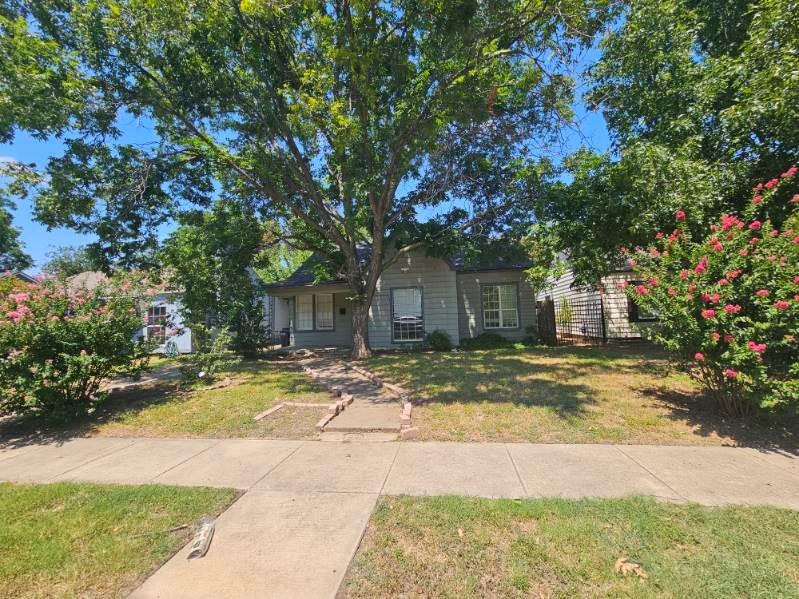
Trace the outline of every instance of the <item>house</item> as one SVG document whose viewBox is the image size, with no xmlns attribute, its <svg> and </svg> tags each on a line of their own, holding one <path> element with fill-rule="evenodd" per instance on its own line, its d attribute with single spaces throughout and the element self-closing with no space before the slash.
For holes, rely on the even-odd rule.
<svg viewBox="0 0 799 599">
<path fill-rule="evenodd" d="M 555 320 L 559 335 L 567 331 L 574 335 L 606 340 L 631 340 L 642 339 L 642 331 L 658 321 L 657 314 L 648 313 L 628 298 L 620 286 L 621 282 L 636 283 L 636 274 L 630 267 L 622 266 L 616 268 L 600 279 L 599 284 L 592 286 L 575 284 L 574 272 L 569 268 L 561 277 L 548 279 L 546 288 L 539 293 L 540 300 L 552 302 L 555 313 Z"/>
<path fill-rule="evenodd" d="M 523 273 L 531 265 L 522 252 L 509 251 L 495 243 L 475 260 L 461 256 L 444 258 L 429 255 L 424 248 L 402 254 L 380 275 L 368 317 L 368 334 L 371 347 L 378 349 L 398 349 L 423 342 L 427 334 L 439 330 L 448 333 L 454 345 L 485 332 L 493 332 L 520 341 L 536 328 L 535 296 Z M 344 280 L 319 275 L 325 260 L 313 255 L 287 279 L 266 286 L 270 295 L 272 326 L 275 331 L 287 330 L 292 347 L 352 346 L 350 291 Z M 359 249 L 359 260 L 369 259 L 369 248 Z"/>
<path fill-rule="evenodd" d="M 146 315 L 146 323 L 134 337 L 144 340 L 156 340 L 158 343 L 153 353 L 166 353 L 169 344 L 173 344 L 178 353 L 189 353 L 193 352 L 192 332 L 190 328 L 184 327 L 179 293 L 162 284 L 151 287 L 147 296 Z M 69 291 L 76 291 L 82 289 L 91 290 L 105 282 L 107 278 L 104 273 L 97 271 L 85 271 L 67 279 L 66 284 Z"/>
</svg>

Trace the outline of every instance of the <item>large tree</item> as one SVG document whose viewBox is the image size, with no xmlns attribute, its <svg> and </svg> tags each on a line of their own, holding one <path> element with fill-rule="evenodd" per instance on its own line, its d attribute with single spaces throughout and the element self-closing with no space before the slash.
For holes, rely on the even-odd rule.
<svg viewBox="0 0 799 599">
<path fill-rule="evenodd" d="M 554 185 L 538 204 L 537 216 L 544 222 L 534 238 L 537 254 L 551 257 L 564 248 L 570 252 L 580 280 L 594 283 L 619 255 L 619 247 L 648 243 L 653 233 L 671 223 L 675 209 L 690 206 L 696 234 L 723 212 L 739 210 L 751 200 L 751 187 L 799 161 L 799 29 L 796 25 L 796 0 L 630 0 L 616 26 L 601 41 L 598 61 L 589 70 L 589 102 L 604 113 L 614 145 L 612 155 L 597 156 L 581 151 L 568 162 L 570 182 Z M 773 218 L 778 224 L 785 216 L 784 204 L 775 203 Z"/>
<path fill-rule="evenodd" d="M 0 54 L 9 102 L 0 102 L 0 137 L 10 137 L 18 127 L 39 135 L 64 134 L 66 152 L 48 163 L 36 193 L 37 216 L 45 223 L 95 232 L 107 253 L 123 260 L 145 255 L 157 239 L 155 231 L 191 204 L 206 206 L 218 195 L 250 207 L 279 224 L 292 245 L 325 254 L 351 288 L 355 358 L 368 356 L 367 313 L 380 273 L 401 253 L 452 231 L 486 230 L 512 203 L 527 200 L 513 192 L 529 188 L 518 182 L 541 147 L 554 140 L 561 125 L 569 120 L 573 83 L 566 73 L 578 47 L 588 44 L 606 15 L 608 0 L 394 0 L 386 2 L 358 0 L 308 1 L 240 0 L 2 0 Z M 150 145 L 124 144 L 118 126 L 121 120 L 138 119 L 152 128 Z M 467 179 L 476 175 L 492 180 L 498 196 L 484 193 Z M 438 225 L 418 226 L 416 218 L 421 207 L 439 215 Z M 368 260 L 356 249 L 363 244 L 372 247 Z"/>
</svg>

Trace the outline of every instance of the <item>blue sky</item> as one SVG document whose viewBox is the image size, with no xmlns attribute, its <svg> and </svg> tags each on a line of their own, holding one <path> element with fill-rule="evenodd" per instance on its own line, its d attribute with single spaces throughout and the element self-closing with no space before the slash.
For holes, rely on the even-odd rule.
<svg viewBox="0 0 799 599">
<path fill-rule="evenodd" d="M 61 228 L 50 230 L 33 219 L 32 207 L 29 201 L 19 200 L 14 215 L 14 225 L 22 231 L 21 238 L 27 252 L 35 261 L 35 266 L 28 270 L 32 273 L 38 272 L 45 260 L 47 253 L 60 246 L 78 246 L 92 241 L 92 236 L 82 235 L 68 229 Z M 18 133 L 12 144 L 0 144 L 0 160 L 14 160 L 26 163 L 34 163 L 39 167 L 45 165 L 49 157 L 61 155 L 63 145 L 57 140 L 39 141 L 24 133 Z M 606 151 L 609 146 L 608 134 L 604 120 L 600 114 L 586 111 L 580 101 L 575 104 L 576 117 L 580 132 L 571 132 L 566 139 L 565 148 L 570 151 L 582 145 L 587 145 L 598 151 Z M 131 118 L 126 122 L 121 123 L 120 128 L 123 133 L 123 141 L 135 143 L 152 140 L 152 133 L 147 124 Z"/>
</svg>

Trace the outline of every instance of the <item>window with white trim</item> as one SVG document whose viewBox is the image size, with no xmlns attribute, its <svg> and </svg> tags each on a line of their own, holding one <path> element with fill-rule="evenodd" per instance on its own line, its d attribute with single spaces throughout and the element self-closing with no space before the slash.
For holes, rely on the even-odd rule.
<svg viewBox="0 0 799 599">
<path fill-rule="evenodd" d="M 424 322 L 422 304 L 422 288 L 397 288 L 391 290 L 392 314 L 392 341 L 397 342 L 416 342 L 424 340 Z"/>
<path fill-rule="evenodd" d="M 518 305 L 518 292 L 516 284 L 499 284 L 482 286 L 482 304 L 484 329 L 518 328 L 519 324 Z"/>
<path fill-rule="evenodd" d="M 315 326 L 317 330 L 334 330 L 333 298 L 333 294 L 319 294 L 315 296 L 315 316 L 316 314 Z"/>
<path fill-rule="evenodd" d="M 150 306 L 147 311 L 147 338 L 161 341 L 165 339 L 166 333 L 167 307 L 163 305 L 159 306 Z"/>
<path fill-rule="evenodd" d="M 313 295 L 307 294 L 309 295 L 300 295 L 296 296 L 296 331 L 309 331 L 313 330 Z"/>
</svg>

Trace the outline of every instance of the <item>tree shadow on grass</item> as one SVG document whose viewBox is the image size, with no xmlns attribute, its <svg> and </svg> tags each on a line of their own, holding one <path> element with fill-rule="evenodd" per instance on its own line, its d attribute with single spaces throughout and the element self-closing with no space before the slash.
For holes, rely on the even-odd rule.
<svg viewBox="0 0 799 599">
<path fill-rule="evenodd" d="M 62 443 L 74 438 L 94 436 L 102 426 L 165 404 L 204 401 L 196 394 L 212 391 L 201 387 L 181 390 L 175 380 L 158 380 L 139 386 L 133 386 L 114 390 L 104 402 L 100 404 L 92 414 L 78 417 L 63 423 L 49 421 L 40 417 L 24 416 L 0 420 L 0 449 L 23 447 L 30 444 L 51 443 Z M 278 387 L 279 394 L 298 395 L 320 392 L 320 387 L 302 376 L 298 368 L 282 364 L 278 365 L 255 361 L 247 361 L 238 365 L 225 374 L 232 377 L 248 376 L 238 384 L 249 385 L 267 384 Z M 289 373 L 292 375 L 280 377 L 280 373 Z"/>
<path fill-rule="evenodd" d="M 528 352 L 500 350 L 498 351 L 462 352 L 455 354 L 436 354 L 422 353 L 405 355 L 399 368 L 390 364 L 381 365 L 378 357 L 375 368 L 388 378 L 405 385 L 420 405 L 479 403 L 508 403 L 522 407 L 543 407 L 564 418 L 574 418 L 584 413 L 587 407 L 596 403 L 594 388 L 575 381 L 576 377 L 585 375 L 585 369 L 578 364 L 566 363 L 548 363 L 531 361 Z"/>
<path fill-rule="evenodd" d="M 696 435 L 704 437 L 715 436 L 729 438 L 738 445 L 767 450 L 776 450 L 799 456 L 799 414 L 795 411 L 783 410 L 773 413 L 758 412 L 745 418 L 730 417 L 723 414 L 712 399 L 703 395 L 699 392 L 690 392 L 653 386 L 637 389 L 644 396 L 668 408 L 669 412 L 666 417 L 672 420 L 683 422 L 691 427 Z"/>
</svg>

